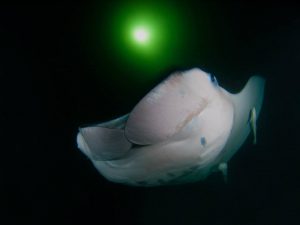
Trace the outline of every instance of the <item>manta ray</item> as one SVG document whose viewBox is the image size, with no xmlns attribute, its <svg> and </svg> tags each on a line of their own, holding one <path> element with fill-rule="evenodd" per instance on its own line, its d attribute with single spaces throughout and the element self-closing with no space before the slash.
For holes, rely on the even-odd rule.
<svg viewBox="0 0 300 225">
<path fill-rule="evenodd" d="M 217 79 L 212 75 L 196 68 L 185 71 L 177 72 L 172 74 L 154 88 L 144 97 L 138 103 L 128 114 L 107 122 L 96 124 L 90 126 L 80 127 L 77 136 L 77 146 L 91 161 L 95 167 L 104 177 L 110 181 L 127 185 L 140 186 L 151 186 L 168 185 L 189 183 L 203 180 L 214 171 L 221 171 L 226 179 L 227 173 L 227 163 L 245 141 L 248 135 L 253 131 L 253 144 L 257 142 L 256 131 L 256 122 L 263 102 L 265 79 L 259 76 L 252 76 L 248 81 L 242 91 L 236 94 L 230 93 L 218 85 Z"/>
</svg>

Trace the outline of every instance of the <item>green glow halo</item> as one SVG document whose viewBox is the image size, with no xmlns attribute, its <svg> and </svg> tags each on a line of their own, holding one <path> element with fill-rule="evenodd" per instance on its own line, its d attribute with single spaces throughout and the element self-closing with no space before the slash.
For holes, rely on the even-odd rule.
<svg viewBox="0 0 300 225">
<path fill-rule="evenodd" d="M 165 69 L 174 64 L 179 57 L 182 56 L 182 50 L 185 43 L 187 34 L 185 30 L 186 25 L 184 21 L 184 16 L 178 12 L 179 8 L 173 5 L 158 3 L 136 3 L 128 4 L 129 3 L 123 5 L 117 4 L 112 7 L 111 13 L 107 13 L 107 24 L 110 38 L 108 38 L 112 47 L 111 51 L 115 58 L 121 60 L 123 65 L 127 67 L 135 68 L 135 71 L 145 74 L 149 73 L 153 74 Z"/>
</svg>

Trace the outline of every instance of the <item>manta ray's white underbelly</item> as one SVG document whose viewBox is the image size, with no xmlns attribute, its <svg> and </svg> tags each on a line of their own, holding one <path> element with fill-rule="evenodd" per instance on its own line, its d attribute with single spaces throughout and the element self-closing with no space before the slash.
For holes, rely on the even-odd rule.
<svg viewBox="0 0 300 225">
<path fill-rule="evenodd" d="M 106 161 L 93 161 L 94 166 L 108 179 L 114 182 L 123 183 L 130 185 L 153 186 L 165 184 L 171 184 L 191 182 L 204 179 L 217 166 L 215 160 L 223 148 L 230 132 L 226 132 L 229 128 L 228 124 L 223 124 L 217 119 L 219 115 L 215 115 L 215 121 L 210 121 L 207 117 L 212 117 L 212 112 L 217 112 L 212 104 L 212 110 L 208 110 L 195 118 L 188 123 L 177 136 L 175 136 L 168 142 L 148 146 L 133 148 L 130 154 L 126 157 L 118 160 Z M 212 126 L 214 123 L 221 124 L 221 126 Z M 217 101 L 215 107 L 220 107 Z M 230 123 L 230 120 L 225 120 L 226 123 Z"/>
</svg>

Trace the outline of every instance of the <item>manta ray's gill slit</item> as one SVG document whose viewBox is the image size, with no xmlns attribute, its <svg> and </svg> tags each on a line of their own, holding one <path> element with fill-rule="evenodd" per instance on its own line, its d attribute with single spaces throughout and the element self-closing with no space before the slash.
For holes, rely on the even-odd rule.
<svg viewBox="0 0 300 225">
<path fill-rule="evenodd" d="M 201 137 L 200 140 L 201 145 L 204 147 L 206 145 L 206 141 L 205 137 Z"/>
</svg>

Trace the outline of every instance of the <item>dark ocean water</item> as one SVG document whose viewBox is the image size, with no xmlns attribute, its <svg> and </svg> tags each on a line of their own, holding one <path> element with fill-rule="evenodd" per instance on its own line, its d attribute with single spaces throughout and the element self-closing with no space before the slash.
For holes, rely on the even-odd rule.
<svg viewBox="0 0 300 225">
<path fill-rule="evenodd" d="M 300 9 L 296 4 L 280 3 L 239 3 L 227 5 L 223 3 L 199 3 L 188 1 L 180 5 L 191 16 L 190 29 L 195 29 L 202 18 L 198 10 L 207 12 L 210 29 L 201 44 L 208 49 L 202 52 L 195 39 L 194 48 L 185 50 L 187 55 L 179 65 L 175 63 L 160 70 L 159 75 L 148 82 L 133 81 L 130 74 L 134 72 L 133 65 L 126 67 L 121 59 L 109 54 L 109 43 L 99 43 L 98 49 L 106 51 L 94 53 L 92 38 L 93 32 L 86 32 L 94 18 L 90 12 L 107 13 L 108 4 L 62 5 L 21 5 L 0 6 L 0 149 L 0 224 L 104 224 L 179 225 L 274 224 L 300 224 L 299 144 L 300 108 L 299 80 L 300 48 Z M 78 126 L 84 123 L 107 120 L 128 112 L 144 94 L 165 77 L 167 72 L 196 66 L 216 75 L 221 86 L 233 91 L 239 91 L 251 75 L 260 74 L 266 78 L 265 98 L 258 124 L 258 144 L 253 146 L 249 138 L 229 163 L 228 184 L 224 184 L 221 175 L 216 173 L 203 182 L 187 185 L 151 188 L 134 188 L 108 182 L 95 170 L 90 162 L 77 150 L 75 140 Z"/>
</svg>

